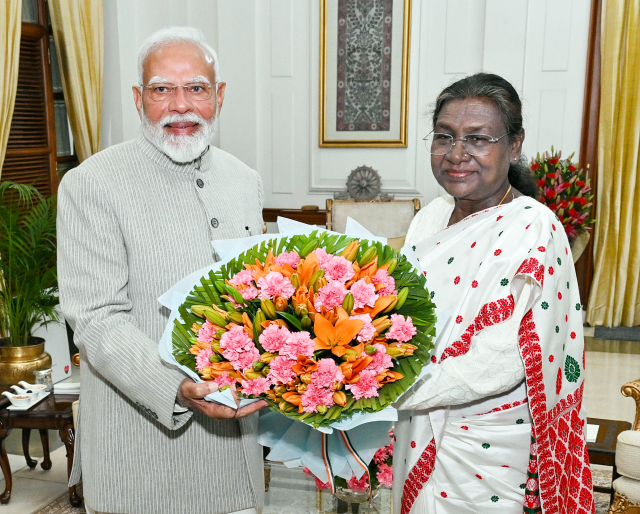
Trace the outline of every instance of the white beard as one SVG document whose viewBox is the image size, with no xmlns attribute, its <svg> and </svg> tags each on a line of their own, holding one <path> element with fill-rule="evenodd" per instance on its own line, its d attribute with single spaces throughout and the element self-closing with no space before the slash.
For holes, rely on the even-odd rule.
<svg viewBox="0 0 640 514">
<path fill-rule="evenodd" d="M 190 162 L 199 157 L 213 141 L 216 129 L 217 112 L 209 122 L 194 113 L 168 115 L 154 125 L 142 110 L 142 131 L 146 138 L 159 150 L 175 162 L 180 163 Z M 168 133 L 164 130 L 164 125 L 181 122 L 194 122 L 200 125 L 199 130 L 189 135 L 179 135 Z"/>
</svg>

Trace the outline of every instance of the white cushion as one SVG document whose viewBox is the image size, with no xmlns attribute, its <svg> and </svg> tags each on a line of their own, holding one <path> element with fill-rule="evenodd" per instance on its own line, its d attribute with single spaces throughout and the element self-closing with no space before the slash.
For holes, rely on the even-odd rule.
<svg viewBox="0 0 640 514">
<path fill-rule="evenodd" d="M 623 476 L 637 480 L 640 480 L 640 431 L 627 430 L 619 434 L 616 449 L 616 462 L 618 473 Z"/>
<path fill-rule="evenodd" d="M 636 504 L 640 504 L 640 481 L 634 480 L 623 476 L 616 479 L 613 483 L 613 487 L 615 491 L 627 497 L 629 501 Z"/>
</svg>

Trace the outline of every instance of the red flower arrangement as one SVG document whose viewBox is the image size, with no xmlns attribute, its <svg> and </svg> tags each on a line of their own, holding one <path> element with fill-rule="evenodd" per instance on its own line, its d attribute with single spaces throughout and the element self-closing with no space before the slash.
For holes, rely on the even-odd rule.
<svg viewBox="0 0 640 514">
<path fill-rule="evenodd" d="M 547 206 L 554 212 L 562 224 L 569 239 L 573 240 L 582 232 L 589 230 L 595 221 L 591 219 L 591 211 L 593 195 L 588 194 L 591 190 L 590 181 L 586 176 L 586 171 L 571 161 L 573 154 L 566 159 L 561 159 L 561 151 L 555 152 L 552 145 L 551 153 L 545 152 L 542 156 L 538 153 L 536 157 L 532 158 L 530 166 L 539 188 L 539 201 Z"/>
</svg>

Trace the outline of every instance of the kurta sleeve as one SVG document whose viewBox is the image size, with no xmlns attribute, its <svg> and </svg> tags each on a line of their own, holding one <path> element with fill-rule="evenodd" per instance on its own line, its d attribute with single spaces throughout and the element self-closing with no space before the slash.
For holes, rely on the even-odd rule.
<svg viewBox="0 0 640 514">
<path fill-rule="evenodd" d="M 459 405 L 509 391 L 521 383 L 525 377 L 525 367 L 519 352 L 518 339 L 519 326 L 532 292 L 532 286 L 527 278 L 511 318 L 499 324 L 487 328 L 472 338 L 472 343 L 468 352 L 461 356 L 447 359 L 433 366 L 430 372 L 412 387 L 394 406 L 399 410 L 420 410 L 450 405 Z"/>
<path fill-rule="evenodd" d="M 136 325 L 131 314 L 132 302 L 128 295 L 128 264 L 127 251 L 116 214 L 111 207 L 109 194 L 97 176 L 89 170 L 80 168 L 68 173 L 61 182 L 58 195 L 57 237 L 58 243 L 58 269 L 61 311 L 74 330 L 74 340 L 89 365 L 150 417 L 170 429 L 179 429 L 192 416 L 191 411 L 174 413 L 177 391 L 185 375 L 178 370 L 170 367 L 159 357 L 158 342 L 152 340 Z"/>
</svg>

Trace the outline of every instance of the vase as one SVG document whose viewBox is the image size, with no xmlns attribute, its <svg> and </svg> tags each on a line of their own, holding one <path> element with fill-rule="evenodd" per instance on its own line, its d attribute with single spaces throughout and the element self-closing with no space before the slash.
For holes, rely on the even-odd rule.
<svg viewBox="0 0 640 514">
<path fill-rule="evenodd" d="M 359 504 L 360 503 L 369 502 L 370 496 L 369 491 L 360 492 L 356 492 L 348 488 L 336 487 L 335 496 L 340 499 L 348 503 L 354 504 L 355 503 Z M 371 499 L 376 498 L 379 493 L 381 485 L 379 483 L 371 492 Z"/>
<path fill-rule="evenodd" d="M 8 340 L 4 338 L 0 338 L 0 388 L 5 389 L 12 385 L 16 385 L 21 381 L 25 381 L 29 383 L 34 383 L 34 371 L 43 368 L 51 368 L 52 364 L 51 356 L 44 351 L 44 339 L 36 337 L 30 337 L 27 346 L 19 346 L 13 347 L 8 345 Z"/>
</svg>

